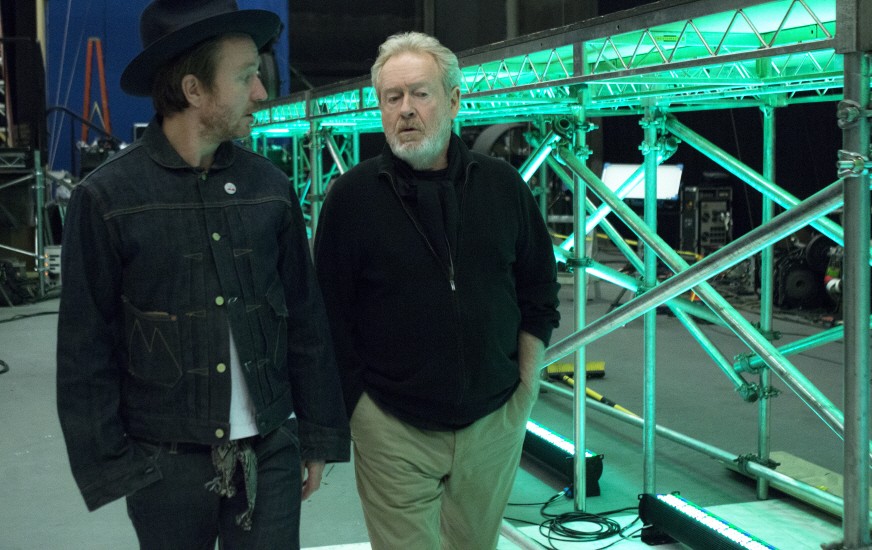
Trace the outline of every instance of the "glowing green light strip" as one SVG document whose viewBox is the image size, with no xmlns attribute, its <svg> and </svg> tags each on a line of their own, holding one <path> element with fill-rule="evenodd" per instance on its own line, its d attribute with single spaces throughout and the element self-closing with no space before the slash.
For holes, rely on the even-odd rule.
<svg viewBox="0 0 872 550">
<path fill-rule="evenodd" d="M 719 57 L 732 54 L 770 49 L 802 42 L 829 40 L 835 35 L 835 2 L 831 0 L 815 2 L 808 0 L 801 3 L 794 0 L 779 0 L 745 8 L 707 15 L 687 20 L 670 22 L 654 27 L 644 28 L 587 41 L 587 59 L 592 60 L 587 74 L 600 74 L 658 65 L 667 65 L 675 62 Z"/>
<path fill-rule="evenodd" d="M 590 116 L 629 114 L 650 96 L 676 110 L 702 104 L 715 108 L 734 107 L 736 103 L 757 101 L 767 93 L 785 94 L 789 102 L 814 101 L 813 94 L 834 100 L 842 85 L 842 58 L 833 50 L 836 0 L 775 0 L 750 6 L 687 18 L 681 11 L 666 10 L 671 21 L 646 28 L 646 19 L 630 17 L 626 24 L 637 27 L 620 33 L 584 37 L 584 54 L 579 56 L 577 37 L 569 32 L 561 36 L 565 41 L 544 47 L 531 41 L 533 51 L 518 53 L 516 49 L 490 51 L 491 58 L 483 61 L 481 53 L 461 61 L 463 76 L 461 87 L 463 102 L 458 121 L 467 125 L 500 123 L 510 118 L 571 114 L 577 105 L 575 86 L 585 83 L 589 88 L 587 111 Z M 305 134 L 313 122 L 324 128 L 347 125 L 360 132 L 380 131 L 376 94 L 366 77 L 357 80 L 274 101 L 269 108 L 255 114 L 254 135 L 269 127 L 269 136 L 278 136 L 282 127 L 288 136 Z"/>
<path fill-rule="evenodd" d="M 556 447 L 562 450 L 571 456 L 575 456 L 575 447 L 573 443 L 562 436 L 545 428 L 531 420 L 527 420 L 527 431 L 528 431 Z M 584 455 L 589 458 L 597 455 L 587 449 Z"/>
<path fill-rule="evenodd" d="M 778 550 L 773 546 L 768 544 L 699 507 L 677 495 L 671 494 L 656 495 L 657 499 L 671 507 L 739 545 L 750 550 Z"/>
</svg>

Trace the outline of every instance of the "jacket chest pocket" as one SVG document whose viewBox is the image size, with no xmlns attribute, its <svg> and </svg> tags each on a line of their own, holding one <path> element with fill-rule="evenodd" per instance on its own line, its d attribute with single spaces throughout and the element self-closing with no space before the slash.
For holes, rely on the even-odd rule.
<svg viewBox="0 0 872 550">
<path fill-rule="evenodd" d="M 125 333 L 128 356 L 127 370 L 134 376 L 143 381 L 161 386 L 170 387 L 176 384 L 182 376 L 178 319 L 173 315 L 163 312 L 143 312 L 131 304 L 127 298 L 123 298 L 125 321 Z"/>
</svg>

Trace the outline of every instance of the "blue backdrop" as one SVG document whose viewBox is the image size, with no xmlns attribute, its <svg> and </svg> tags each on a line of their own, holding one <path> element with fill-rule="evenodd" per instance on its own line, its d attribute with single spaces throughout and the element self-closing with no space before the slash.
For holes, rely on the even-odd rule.
<svg viewBox="0 0 872 550">
<path fill-rule="evenodd" d="M 65 1 L 51 0 L 47 2 L 46 25 L 46 104 L 49 109 L 58 106 L 83 116 L 87 45 L 90 37 L 99 38 L 102 47 L 108 100 L 109 119 L 113 135 L 125 142 L 133 141 L 133 124 L 149 122 L 153 112 L 150 99 L 129 96 L 120 90 L 119 80 L 124 67 L 141 49 L 139 34 L 139 15 L 149 0 L 69 0 Z M 81 123 L 57 109 L 48 118 L 48 163 L 51 170 L 71 170 L 79 161 L 71 156 L 71 140 L 78 141 L 82 138 Z M 240 9 L 265 9 L 278 13 L 284 24 L 284 30 L 275 47 L 281 81 L 280 95 L 288 94 L 288 0 L 237 0 Z M 101 104 L 101 100 L 96 57 L 92 57 L 89 113 L 93 113 L 93 106 Z M 90 143 L 99 135 L 91 130 L 87 136 Z M 92 120 L 99 126 L 104 126 L 95 115 Z"/>
</svg>

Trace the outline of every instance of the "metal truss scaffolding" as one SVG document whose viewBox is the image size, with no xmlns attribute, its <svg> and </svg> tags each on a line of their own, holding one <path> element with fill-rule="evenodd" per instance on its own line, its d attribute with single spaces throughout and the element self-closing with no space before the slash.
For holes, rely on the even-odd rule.
<svg viewBox="0 0 872 550">
<path fill-rule="evenodd" d="M 872 41 L 872 6 L 864 0 L 666 0 L 645 6 L 463 52 L 459 56 L 463 74 L 459 127 L 525 122 L 540 130 L 525 133 L 531 153 L 519 170 L 527 182 L 538 170 L 549 170 L 574 192 L 573 227 L 587 235 L 597 229 L 607 235 L 641 276 L 639 280 L 594 261 L 571 237 L 555 248 L 555 256 L 573 270 L 577 331 L 552 345 L 546 352 L 546 364 L 575 353 L 575 365 L 585 365 L 585 346 L 635 318 L 645 319 L 643 420 L 586 399 L 582 384 L 574 385 L 575 449 L 585 449 L 584 414 L 588 407 L 643 428 L 643 493 L 655 493 L 655 436 L 665 437 L 725 462 L 756 478 L 758 497 L 767 498 L 769 484 L 776 482 L 793 494 L 843 518 L 844 548 L 869 548 L 869 342 L 870 318 L 869 57 Z M 267 150 L 276 139 L 292 145 L 292 181 L 309 207 L 311 228 L 316 227 L 319 205 L 328 181 L 358 161 L 360 134 L 381 131 L 377 99 L 368 78 L 359 78 L 274 100 L 257 114 L 253 134 L 257 147 Z M 759 406 L 758 455 L 749 460 L 657 425 L 654 393 L 657 307 L 667 305 L 746 401 Z M 763 224 L 690 266 L 656 231 L 656 201 L 648 200 L 640 216 L 622 200 L 635 184 L 644 185 L 647 197 L 655 196 L 658 166 L 680 145 L 694 148 L 763 196 Z M 773 314 L 773 244 L 808 224 L 844 249 L 844 325 L 777 349 L 770 340 Z M 844 495 L 842 499 L 768 468 L 770 376 L 775 375 L 845 442 Z M 833 183 L 802 201 L 775 183 L 774 117 L 780 106 L 812 102 L 838 102 L 838 123 L 843 133 L 843 149 L 833 152 Z M 614 192 L 587 165 L 586 135 L 593 127 L 590 118 L 636 116 L 643 129 L 643 167 Z M 679 121 L 675 113 L 740 107 L 760 108 L 763 122 L 763 170 L 760 174 Z M 843 338 L 846 397 L 842 411 L 787 359 L 790 354 Z M 757 253 L 762 257 L 760 323 L 754 326 L 706 281 Z M 583 306 L 589 275 L 635 292 L 637 297 L 597 319 L 586 320 Z M 735 360 L 727 359 L 697 326 L 699 319 L 729 328 L 750 351 Z M 641 259 L 609 222 L 616 215 L 645 245 Z M 585 509 L 585 460 L 575 460 L 576 508 Z M 658 281 L 657 263 L 667 266 L 674 274 Z M 843 226 L 826 216 L 841 207 Z M 691 301 L 681 296 L 692 290 L 702 301 Z"/>
</svg>

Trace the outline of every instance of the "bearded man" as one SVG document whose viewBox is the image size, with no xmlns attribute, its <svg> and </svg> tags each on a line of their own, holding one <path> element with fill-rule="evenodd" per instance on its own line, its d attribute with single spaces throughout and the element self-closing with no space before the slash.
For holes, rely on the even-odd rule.
<svg viewBox="0 0 872 550">
<path fill-rule="evenodd" d="M 315 236 L 315 262 L 330 321 L 351 429 L 357 485 L 373 549 L 495 549 L 502 516 L 519 462 L 528 416 L 536 397 L 543 352 L 558 321 L 556 272 L 550 237 L 530 191 L 511 164 L 470 151 L 451 128 L 459 110 L 461 74 L 456 56 L 431 36 L 416 32 L 394 35 L 381 45 L 371 72 L 387 144 L 380 156 L 364 161 L 338 179 L 327 194 Z"/>
<path fill-rule="evenodd" d="M 90 511 L 123 496 L 142 549 L 215 549 L 250 549 L 299 548 L 300 503 L 319 487 L 325 462 L 349 460 L 348 426 L 324 308 L 311 260 L 303 215 L 285 175 L 264 157 L 232 141 L 249 136 L 254 113 L 268 96 L 259 76 L 259 50 L 280 31 L 280 18 L 265 10 L 238 10 L 235 0 L 154 0 L 144 10 L 139 23 L 144 50 L 129 63 L 121 78 L 122 89 L 135 96 L 151 96 L 157 113 L 140 139 L 106 161 L 74 188 L 65 222 L 62 259 L 64 274 L 59 315 L 57 361 L 57 404 L 73 474 Z"/>
</svg>

